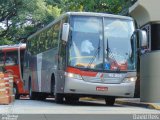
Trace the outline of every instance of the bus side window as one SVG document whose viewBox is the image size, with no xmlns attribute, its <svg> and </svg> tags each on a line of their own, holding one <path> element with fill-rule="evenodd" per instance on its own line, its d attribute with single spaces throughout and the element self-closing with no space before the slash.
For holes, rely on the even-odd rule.
<svg viewBox="0 0 160 120">
<path fill-rule="evenodd" d="M 31 54 L 30 52 L 26 50 L 24 54 L 24 65 L 22 65 L 26 68 L 29 68 L 29 58 Z"/>
</svg>

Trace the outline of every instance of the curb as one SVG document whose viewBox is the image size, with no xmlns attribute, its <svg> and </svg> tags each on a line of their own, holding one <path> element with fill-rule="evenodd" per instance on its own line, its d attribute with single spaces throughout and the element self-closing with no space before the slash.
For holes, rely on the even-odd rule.
<svg viewBox="0 0 160 120">
<path fill-rule="evenodd" d="M 160 110 L 160 105 L 157 105 L 153 103 L 149 103 L 149 108 L 156 109 L 156 110 Z"/>
<path fill-rule="evenodd" d="M 116 100 L 115 102 L 116 104 L 120 104 L 124 105 L 133 106 L 147 108 L 151 109 L 160 110 L 160 105 L 158 105 L 154 103 L 150 103 L 138 102 L 131 102 L 124 100 Z M 97 99 L 86 97 L 80 99 L 83 100 L 93 101 L 97 100 Z"/>
<path fill-rule="evenodd" d="M 120 104 L 132 106 L 143 107 L 153 109 L 160 110 L 160 105 L 157 105 L 153 103 L 146 103 L 138 102 L 140 103 L 126 101 L 120 100 L 116 100 L 116 102 L 114 103 Z"/>
</svg>

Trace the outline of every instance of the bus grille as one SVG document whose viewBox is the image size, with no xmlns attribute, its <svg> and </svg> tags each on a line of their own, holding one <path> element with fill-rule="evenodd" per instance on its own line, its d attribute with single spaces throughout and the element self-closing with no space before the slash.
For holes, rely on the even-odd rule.
<svg viewBox="0 0 160 120">
<path fill-rule="evenodd" d="M 102 78 L 102 79 L 99 77 L 93 77 L 83 76 L 83 80 L 87 82 L 97 83 L 110 84 L 117 84 L 121 83 L 123 79 L 121 78 L 122 79 L 118 78 Z"/>
</svg>

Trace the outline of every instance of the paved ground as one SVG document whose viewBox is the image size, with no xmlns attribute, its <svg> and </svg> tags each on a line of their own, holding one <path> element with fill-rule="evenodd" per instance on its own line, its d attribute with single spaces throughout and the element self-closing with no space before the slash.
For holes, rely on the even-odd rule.
<svg viewBox="0 0 160 120">
<path fill-rule="evenodd" d="M 45 114 L 31 115 L 33 114 L 27 115 L 23 115 L 19 114 L 21 115 L 11 115 L 7 117 L 8 116 L 3 115 L 2 118 L 0 115 L 1 120 L 133 120 L 135 118 L 134 115 L 121 115 L 123 114 L 118 115 L 108 114 L 110 115 L 106 114 L 100 114 L 96 115 L 90 114 L 63 114 L 59 115 L 55 114 Z M 145 120 L 147 120 L 146 118 Z M 148 120 L 150 120 L 149 118 Z"/>
<path fill-rule="evenodd" d="M 100 100 L 101 101 L 82 101 L 78 103 L 73 105 L 63 104 L 56 104 L 53 99 L 49 99 L 49 100 L 42 101 L 24 100 L 16 100 L 13 104 L 9 105 L 0 105 L 0 114 L 160 114 L 160 111 L 158 110 L 151 109 L 147 108 L 139 107 L 124 105 L 116 104 L 113 106 L 105 106 L 104 101 Z"/>
</svg>

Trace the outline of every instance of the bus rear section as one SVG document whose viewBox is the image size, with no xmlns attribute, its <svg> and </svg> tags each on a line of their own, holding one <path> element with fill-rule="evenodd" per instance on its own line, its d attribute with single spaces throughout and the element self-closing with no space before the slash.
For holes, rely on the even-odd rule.
<svg viewBox="0 0 160 120">
<path fill-rule="evenodd" d="M 23 64 L 24 58 L 23 60 L 25 48 L 27 46 L 23 45 L 9 45 L 7 46 L 1 46 L 1 51 L 0 56 L 1 62 L 0 60 L 1 64 L 1 67 L 4 67 L 4 72 L 8 72 L 12 74 L 13 74 L 14 84 L 14 88 L 15 98 L 18 99 L 20 98 L 20 95 L 26 95 L 27 93 L 28 92 L 24 90 L 23 85 L 24 87 L 22 77 Z"/>
<path fill-rule="evenodd" d="M 29 96 L 36 97 L 36 93 L 41 94 L 46 93 L 50 93 L 54 95 L 56 103 L 61 103 L 65 100 L 67 102 L 73 102 L 78 101 L 80 97 L 90 96 L 91 97 L 98 97 L 105 98 L 106 104 L 113 105 L 117 97 L 134 97 L 135 82 L 137 77 L 136 72 L 136 46 L 132 47 L 131 44 L 131 37 L 135 29 L 133 20 L 129 17 L 99 13 L 74 12 L 70 12 L 63 15 L 58 19 L 54 21 L 50 24 L 30 37 L 27 41 L 27 50 L 25 68 L 24 72 L 25 88 L 31 91 Z"/>
</svg>

